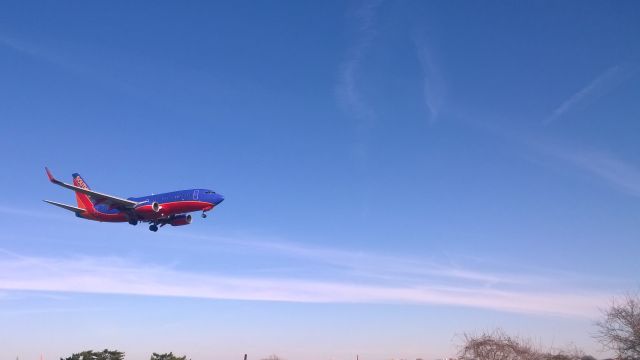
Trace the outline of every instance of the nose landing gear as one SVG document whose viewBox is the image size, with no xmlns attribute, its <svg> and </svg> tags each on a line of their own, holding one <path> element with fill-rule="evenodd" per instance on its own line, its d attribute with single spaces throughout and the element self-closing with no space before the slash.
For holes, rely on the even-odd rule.
<svg viewBox="0 0 640 360">
<path fill-rule="evenodd" d="M 202 218 L 206 218 L 207 216 L 207 214 L 203 211 L 202 215 L 201 216 Z"/>
</svg>

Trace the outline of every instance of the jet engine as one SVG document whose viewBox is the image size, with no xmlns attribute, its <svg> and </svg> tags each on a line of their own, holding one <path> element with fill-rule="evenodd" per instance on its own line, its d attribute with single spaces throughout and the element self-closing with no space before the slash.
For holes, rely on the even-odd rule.
<svg viewBox="0 0 640 360">
<path fill-rule="evenodd" d="M 160 211 L 161 207 L 158 202 L 153 202 L 151 205 L 152 210 L 156 213 L 158 213 Z"/>
<path fill-rule="evenodd" d="M 187 225 L 191 223 L 192 219 L 191 215 L 178 215 L 176 216 L 170 220 L 169 224 L 173 226 L 178 226 Z"/>
</svg>

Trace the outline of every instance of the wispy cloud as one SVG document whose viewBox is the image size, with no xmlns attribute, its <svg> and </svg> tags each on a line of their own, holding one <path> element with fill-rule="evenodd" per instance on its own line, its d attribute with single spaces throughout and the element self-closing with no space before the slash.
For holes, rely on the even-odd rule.
<svg viewBox="0 0 640 360">
<path fill-rule="evenodd" d="M 358 170 L 365 170 L 368 162 L 369 152 L 369 133 L 374 123 L 376 114 L 372 106 L 366 101 L 358 83 L 360 79 L 362 63 L 369 48 L 375 39 L 376 31 L 374 26 L 378 9 L 384 0 L 365 0 L 352 16 L 355 24 L 355 42 L 348 50 L 345 59 L 340 66 L 338 82 L 335 90 L 338 103 L 342 106 L 346 113 L 350 115 L 355 127 L 355 138 L 350 151 L 354 164 Z M 371 207 L 367 193 L 368 185 L 365 183 L 360 186 L 363 191 L 363 198 L 361 208 L 362 217 L 366 219 Z"/>
<path fill-rule="evenodd" d="M 582 145 L 570 144 L 565 141 L 553 141 L 548 138 L 501 129 L 494 127 L 488 127 L 483 123 L 483 130 L 488 131 L 493 135 L 510 142 L 518 147 L 523 146 L 534 153 L 545 156 L 543 163 L 547 164 L 551 161 L 556 162 L 560 161 L 564 166 L 582 173 L 597 179 L 603 184 L 619 192 L 640 198 L 640 164 L 637 159 L 623 158 L 613 152 L 606 149 L 589 147 Z M 525 156 L 530 161 L 540 162 L 529 156 Z"/>
<path fill-rule="evenodd" d="M 216 247 L 215 251 L 224 251 L 230 249 L 247 256 L 253 253 L 258 254 L 262 257 L 286 258 L 288 264 L 293 264 L 295 260 L 299 260 L 299 267 L 288 270 L 301 273 L 310 268 L 321 269 L 323 274 L 334 273 L 340 279 L 350 279 L 354 281 L 393 284 L 428 284 L 446 287 L 477 287 L 499 289 L 526 289 L 539 291 L 558 290 L 573 288 L 578 284 L 585 284 L 617 288 L 626 288 L 630 283 L 625 279 L 587 275 L 567 271 L 551 270 L 546 268 L 526 267 L 513 262 L 476 256 L 461 256 L 441 254 L 416 257 L 412 255 L 387 253 L 383 254 L 351 249 L 312 246 L 271 237 L 256 237 L 245 235 L 238 237 L 222 237 L 206 235 L 181 234 L 180 238 L 189 237 L 194 240 L 199 239 L 205 244 L 224 243 L 224 246 Z"/>
<path fill-rule="evenodd" d="M 557 108 L 553 112 L 544 122 L 548 124 L 558 119 L 568 112 L 575 108 L 583 105 L 605 95 L 624 82 L 636 74 L 639 68 L 637 64 L 621 64 L 609 68 L 593 80 L 586 86 L 570 97 Z"/>
<path fill-rule="evenodd" d="M 21 53 L 37 58 L 41 59 L 46 61 L 68 69 L 73 69 L 67 65 L 70 64 L 61 57 L 32 44 L 6 35 L 0 34 L 0 45 Z"/>
<path fill-rule="evenodd" d="M 467 281 L 485 287 L 501 284 L 507 284 L 532 285 L 537 282 L 544 282 L 544 278 L 521 274 L 516 272 L 504 273 L 474 270 L 471 263 L 478 263 L 468 259 L 462 260 L 453 259 L 436 261 L 427 259 L 418 259 L 405 256 L 383 255 L 360 251 L 311 246 L 274 239 L 265 238 L 253 239 L 249 236 L 239 238 L 217 237 L 181 234 L 182 239 L 186 236 L 196 239 L 200 239 L 208 242 L 225 243 L 228 247 L 245 254 L 252 252 L 280 256 L 295 260 L 302 260 L 307 267 L 316 264 L 321 265 L 326 270 L 331 267 L 342 272 L 343 275 L 351 275 L 367 279 L 412 281 L 417 282 L 424 281 L 426 277 L 432 283 L 439 281 L 446 283 L 453 281 L 463 282 Z M 458 265 L 464 261 L 466 266 Z"/>
<path fill-rule="evenodd" d="M 127 81 L 119 80 L 119 76 L 113 76 L 112 71 L 113 68 L 108 68 L 103 65 L 95 64 L 91 65 L 91 62 L 86 61 L 86 56 L 79 56 L 80 54 L 73 54 L 63 50 L 60 46 L 54 47 L 42 43 L 32 42 L 3 34 L 0 34 L 0 47 L 5 47 L 34 59 L 48 63 L 67 73 L 90 79 L 104 86 L 108 86 L 131 96 L 146 98 L 146 95 L 138 89 L 134 87 Z M 85 61 L 80 61 L 82 57 Z"/>
<path fill-rule="evenodd" d="M 71 217 L 51 212 L 42 211 L 33 209 L 29 209 L 14 207 L 7 205 L 0 204 L 0 214 L 21 216 L 34 217 L 40 218 L 63 219 L 68 219 Z M 73 213 L 70 214 L 73 215 Z"/>
<path fill-rule="evenodd" d="M 0 249 L 0 290 L 15 291 L 102 293 L 156 296 L 174 296 L 219 299 L 332 303 L 385 303 L 464 306 L 512 312 L 574 316 L 589 316 L 597 313 L 597 309 L 610 295 L 601 289 L 627 288 L 625 279 L 595 279 L 590 276 L 530 268 L 483 259 L 438 254 L 416 257 L 401 254 L 377 253 L 352 249 L 312 246 L 271 237 L 255 236 L 244 234 L 233 236 L 217 236 L 167 232 L 158 235 L 168 241 L 159 242 L 157 246 L 174 246 L 173 237 L 189 238 L 190 251 L 215 254 L 222 257 L 237 253 L 248 259 L 260 257 L 260 264 L 241 269 L 228 267 L 193 270 L 183 268 L 179 262 L 157 263 L 128 258 L 83 256 L 48 257 L 27 255 Z"/>
<path fill-rule="evenodd" d="M 76 75 L 88 76 L 103 83 L 118 84 L 114 79 L 103 76 L 97 76 L 98 72 L 89 67 L 85 64 L 78 62 L 77 57 L 66 55 L 59 49 L 50 48 L 42 44 L 35 43 L 2 34 L 0 34 L 0 45 L 8 48 L 14 51 L 30 57 L 50 64 L 68 73 Z"/>
<path fill-rule="evenodd" d="M 378 303 L 455 305 L 521 313 L 550 314 L 569 316 L 591 316 L 597 313 L 597 307 L 609 299 L 609 294 L 579 291 L 535 291 L 496 289 L 467 285 L 442 285 L 414 282 L 400 285 L 364 284 L 354 281 L 331 281 L 260 277 L 246 277 L 188 271 L 154 264 L 134 262 L 126 259 L 93 257 L 55 258 L 20 256 L 5 252 L 0 259 L 0 289 L 9 290 L 84 293 L 99 293 L 216 299 L 326 303 Z"/>
<path fill-rule="evenodd" d="M 580 169 L 602 180 L 616 189 L 633 196 L 640 197 L 640 168 L 609 153 L 601 151 L 563 148 L 548 146 L 544 146 L 544 151 L 558 158 L 569 162 Z"/>
<path fill-rule="evenodd" d="M 371 119 L 374 115 L 373 109 L 365 102 L 357 84 L 357 76 L 366 51 L 370 46 L 376 34 L 374 26 L 377 9 L 381 4 L 383 0 L 365 1 L 355 14 L 357 35 L 355 44 L 349 50 L 346 59 L 341 66 L 340 77 L 337 89 L 338 99 L 343 106 L 359 120 L 364 120 Z"/>
<path fill-rule="evenodd" d="M 428 120 L 432 123 L 437 121 L 445 101 L 445 94 L 446 92 L 444 80 L 441 72 L 434 59 L 434 51 L 424 39 L 416 39 L 415 44 L 417 53 L 423 73 L 423 84 L 424 100 L 430 116 Z"/>
</svg>

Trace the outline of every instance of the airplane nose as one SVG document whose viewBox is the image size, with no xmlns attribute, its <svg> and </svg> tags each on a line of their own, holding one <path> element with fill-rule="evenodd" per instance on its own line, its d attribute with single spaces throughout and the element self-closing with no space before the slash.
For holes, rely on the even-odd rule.
<svg viewBox="0 0 640 360">
<path fill-rule="evenodd" d="M 223 200 L 224 202 L 224 196 L 223 196 L 219 194 L 215 194 L 214 198 L 214 202 L 216 206 L 217 205 L 221 203 Z"/>
</svg>

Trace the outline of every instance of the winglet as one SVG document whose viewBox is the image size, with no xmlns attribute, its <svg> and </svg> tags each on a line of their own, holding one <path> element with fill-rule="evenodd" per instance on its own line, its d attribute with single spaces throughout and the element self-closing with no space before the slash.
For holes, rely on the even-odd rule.
<svg viewBox="0 0 640 360">
<path fill-rule="evenodd" d="M 60 185 L 65 184 L 60 181 L 56 179 L 48 168 L 49 167 L 45 167 L 46 172 L 50 182 L 54 183 L 55 184 Z"/>
<path fill-rule="evenodd" d="M 56 180 L 51 172 L 48 168 L 49 167 L 45 167 L 46 172 L 48 177 L 51 182 L 55 182 L 55 180 Z"/>
</svg>

